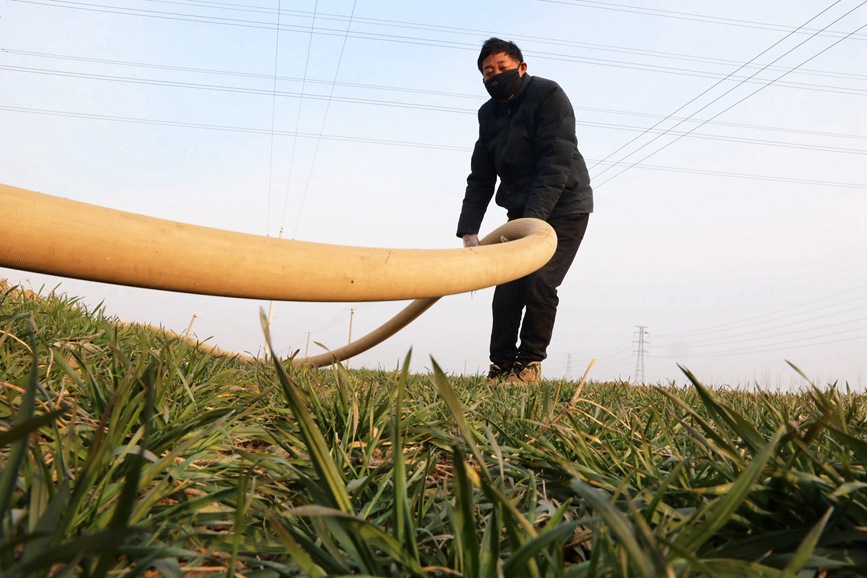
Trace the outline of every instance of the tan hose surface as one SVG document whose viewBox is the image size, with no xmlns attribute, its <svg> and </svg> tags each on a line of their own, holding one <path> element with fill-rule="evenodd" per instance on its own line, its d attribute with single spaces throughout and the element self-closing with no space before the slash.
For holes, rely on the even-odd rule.
<svg viewBox="0 0 867 578">
<path fill-rule="evenodd" d="M 41 273 L 128 286 L 219 296 L 290 301 L 350 302 L 417 299 L 385 325 L 344 348 L 293 363 L 320 366 L 355 355 L 385 340 L 427 310 L 441 296 L 477 290 L 517 279 L 538 269 L 550 259 L 556 247 L 556 235 L 548 224 L 538 219 L 519 219 L 505 224 L 487 236 L 480 247 L 468 249 L 417 250 L 350 247 L 263 237 L 180 223 L 96 206 L 0 184 L 0 266 Z M 507 248 L 498 243 L 502 236 L 510 240 Z"/>
<path fill-rule="evenodd" d="M 391 319 L 367 335 L 340 348 L 315 356 L 292 360 L 292 365 L 320 367 L 348 359 L 372 348 L 392 336 L 404 327 L 413 321 L 438 301 L 439 297 L 416 299 Z"/>
<path fill-rule="evenodd" d="M 345 302 L 416 299 L 456 294 L 500 284 L 533 272 L 550 259 L 556 246 L 556 237 L 545 222 L 521 223 L 513 220 L 507 238 L 522 238 L 506 247 L 490 246 L 470 250 L 456 249 L 429 250 L 362 248 L 277 239 L 196 226 L 129 213 L 0 185 L 0 233 L 4 246 L 0 259 L 1 266 L 29 271 L 130 286 L 201 294 L 271 300 Z"/>
<path fill-rule="evenodd" d="M 298 366 L 305 366 L 320 367 L 348 359 L 371 348 L 392 336 L 404 327 L 413 321 L 438 301 L 440 297 L 415 299 L 406 307 L 391 319 L 367 335 L 340 348 L 315 356 L 293 359 L 292 364 Z M 488 235 L 479 242 L 484 246 L 491 245 L 503 242 L 503 238 L 508 239 L 507 233 L 516 236 L 526 231 L 518 231 L 513 227 L 503 226 Z"/>
</svg>

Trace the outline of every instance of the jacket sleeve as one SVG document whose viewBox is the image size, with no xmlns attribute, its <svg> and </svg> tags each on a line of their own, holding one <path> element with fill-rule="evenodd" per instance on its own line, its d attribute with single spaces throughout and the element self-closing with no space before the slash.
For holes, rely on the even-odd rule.
<svg viewBox="0 0 867 578">
<path fill-rule="evenodd" d="M 568 182 L 573 160 L 573 156 L 577 148 L 574 111 L 568 97 L 559 85 L 553 84 L 552 89 L 541 96 L 537 117 L 536 137 L 534 150 L 536 161 L 534 176 L 523 216 L 543 219 L 547 219 L 557 203 Z"/>
<path fill-rule="evenodd" d="M 480 126 L 479 137 L 475 144 L 471 160 L 471 172 L 467 179 L 467 186 L 457 227 L 457 236 L 462 237 L 468 234 L 478 234 L 486 210 L 494 193 L 497 176 L 494 162 L 485 144 L 483 135 L 480 110 Z"/>
</svg>

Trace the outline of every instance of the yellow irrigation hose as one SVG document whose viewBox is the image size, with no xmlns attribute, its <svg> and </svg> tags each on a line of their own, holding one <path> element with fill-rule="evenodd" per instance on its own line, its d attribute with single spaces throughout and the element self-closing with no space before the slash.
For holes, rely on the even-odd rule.
<svg viewBox="0 0 867 578">
<path fill-rule="evenodd" d="M 180 223 L 96 206 L 0 184 L 0 266 L 47 274 L 129 286 L 219 296 L 288 301 L 349 302 L 418 299 L 381 328 L 345 347 L 325 355 L 294 361 L 298 364 L 321 365 L 348 358 L 381 342 L 420 315 L 440 297 L 490 287 L 530 274 L 549 260 L 556 247 L 556 235 L 545 221 L 523 218 L 505 224 L 486 237 L 481 248 L 428 250 L 364 248 L 323 244 L 256 236 Z M 499 244 L 502 237 L 509 240 L 508 248 Z"/>
</svg>

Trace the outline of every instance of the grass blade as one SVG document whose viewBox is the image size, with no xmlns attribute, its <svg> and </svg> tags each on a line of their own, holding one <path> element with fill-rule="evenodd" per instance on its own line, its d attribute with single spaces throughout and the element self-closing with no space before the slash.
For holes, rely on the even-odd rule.
<svg viewBox="0 0 867 578">
<path fill-rule="evenodd" d="M 475 512 L 473 497 L 473 485 L 467 470 L 472 467 L 465 462 L 464 455 L 459 446 L 454 446 L 453 453 L 454 495 L 455 509 L 454 513 L 456 524 L 455 533 L 456 568 L 465 576 L 480 576 L 480 545 L 476 531 Z"/>
<path fill-rule="evenodd" d="M 404 454 L 404 445 L 401 426 L 401 418 L 403 406 L 403 401 L 411 359 L 411 350 L 405 358 L 399 381 L 391 416 L 392 458 L 392 479 L 394 490 L 394 530 L 396 539 L 402 541 L 410 556 L 416 563 L 420 563 L 416 534 L 411 513 L 407 488 L 406 469 Z"/>
<path fill-rule="evenodd" d="M 280 364 L 271 344 L 269 325 L 263 311 L 259 311 L 267 346 L 274 363 L 279 380 L 291 410 L 297 421 L 300 429 L 302 438 L 310 454 L 310 461 L 323 483 L 331 502 L 331 506 L 351 515 L 355 513 L 343 480 L 332 459 L 326 442 L 321 432 L 314 422 L 306 408 L 306 403 L 302 392 L 289 376 L 284 367 Z"/>
<path fill-rule="evenodd" d="M 781 578 L 797 578 L 799 573 L 811 557 L 834 509 L 830 507 L 819 521 L 811 530 L 799 546 L 791 560 L 784 570 Z"/>
<path fill-rule="evenodd" d="M 652 560 L 642 548 L 636 539 L 635 534 L 624 514 L 615 508 L 613 504 L 598 490 L 579 479 L 574 479 L 571 484 L 572 489 L 582 497 L 597 514 L 601 516 L 607 525 L 617 538 L 633 563 L 631 566 L 642 576 L 646 578 L 657 578 Z"/>
<path fill-rule="evenodd" d="M 8 455 L 3 471 L 0 475 L 0 525 L 6 526 L 12 500 L 16 490 L 16 480 L 25 457 L 29 443 L 29 435 L 22 435 L 18 434 Z M 31 367 L 22 401 L 17 414 L 13 421 L 13 427 L 18 427 L 19 432 L 28 429 L 23 425 L 32 420 L 35 409 L 35 401 L 38 382 L 38 363 L 35 337 L 33 332 L 32 323 L 28 320 L 28 331 L 30 339 L 32 358 Z"/>
<path fill-rule="evenodd" d="M 728 522 L 737 509 L 749 496 L 754 489 L 754 485 L 764 470 L 766 464 L 776 450 L 778 443 L 784 432 L 782 427 L 773 436 L 770 442 L 761 449 L 752 462 L 740 475 L 725 495 L 702 512 L 707 519 L 698 526 L 694 525 L 684 532 L 683 537 L 677 541 L 679 546 L 688 551 L 695 550 L 714 536 L 716 532 Z"/>
</svg>

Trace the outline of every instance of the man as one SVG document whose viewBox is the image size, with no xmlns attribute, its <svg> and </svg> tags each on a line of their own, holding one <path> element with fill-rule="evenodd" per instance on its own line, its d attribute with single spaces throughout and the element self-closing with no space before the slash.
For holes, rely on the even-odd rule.
<svg viewBox="0 0 867 578">
<path fill-rule="evenodd" d="M 557 291 L 573 261 L 584 235 L 593 204 L 589 175 L 584 159 L 577 147 L 574 112 L 567 96 L 556 82 L 527 74 L 527 65 L 517 44 L 492 37 L 483 44 L 477 63 L 490 98 L 478 111 L 479 136 L 474 149 L 457 231 L 465 247 L 477 246 L 479 229 L 497 182 L 496 203 L 507 210 L 508 220 L 529 217 L 546 220 L 557 233 L 558 245 L 552 260 L 535 273 L 495 288 L 492 307 L 493 317 L 488 382 L 535 383 L 541 380 L 541 362 L 546 358 L 559 301 Z"/>
</svg>

